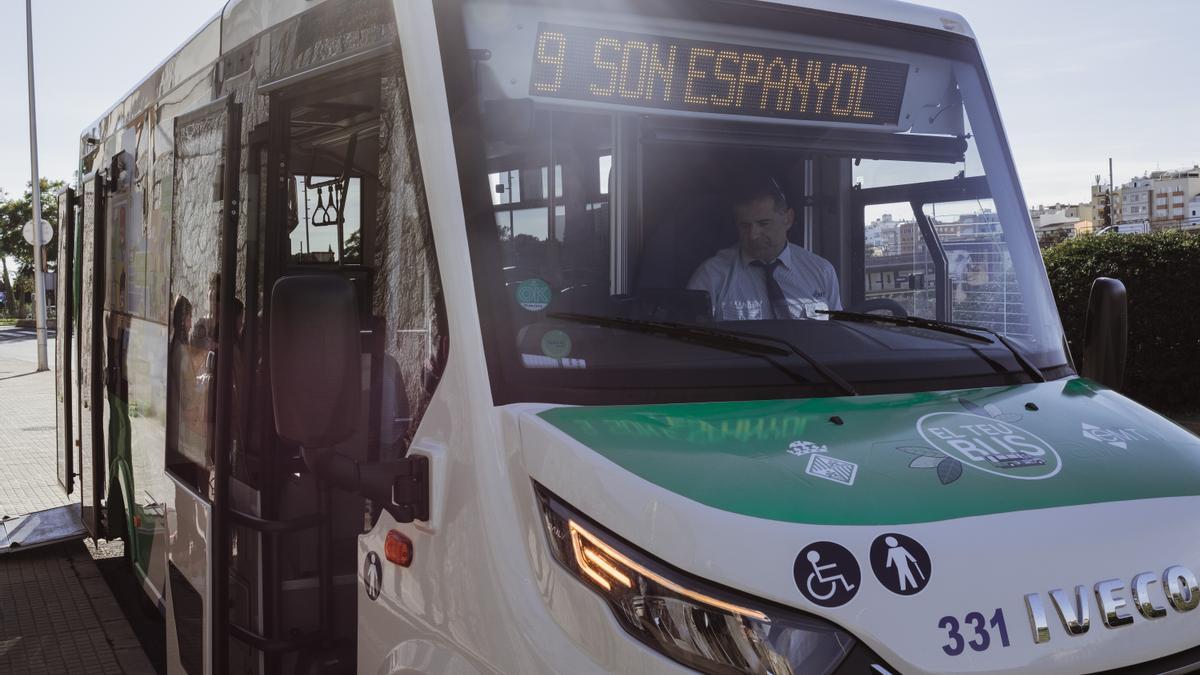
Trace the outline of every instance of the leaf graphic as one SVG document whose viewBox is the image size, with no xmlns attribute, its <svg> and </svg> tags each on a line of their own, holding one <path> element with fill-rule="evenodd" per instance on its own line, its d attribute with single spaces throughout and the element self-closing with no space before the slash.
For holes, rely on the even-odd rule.
<svg viewBox="0 0 1200 675">
<path fill-rule="evenodd" d="M 922 455 L 914 458 L 909 465 L 910 468 L 916 468 L 927 469 L 936 468 L 947 458 L 943 457 L 935 457 L 926 455 Z"/>
<path fill-rule="evenodd" d="M 938 451 L 931 448 L 916 446 L 901 446 L 896 449 L 911 455 L 929 457 L 944 457 L 944 455 Z"/>
<path fill-rule="evenodd" d="M 962 475 L 963 467 L 961 461 L 947 457 L 940 461 L 937 467 L 938 478 L 943 485 L 949 484 L 959 479 Z"/>
<path fill-rule="evenodd" d="M 971 401 L 965 398 L 959 398 L 958 401 L 965 409 L 975 414 L 983 416 L 991 416 L 986 409 Z"/>
<path fill-rule="evenodd" d="M 984 409 L 988 415 L 994 418 L 1000 418 L 1004 414 L 1000 408 L 994 404 L 988 403 L 990 404 L 985 404 Z"/>
</svg>

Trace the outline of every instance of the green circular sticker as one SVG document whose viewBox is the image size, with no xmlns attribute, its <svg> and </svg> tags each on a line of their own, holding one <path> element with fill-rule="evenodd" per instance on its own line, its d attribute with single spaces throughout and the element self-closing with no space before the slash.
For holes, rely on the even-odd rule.
<svg viewBox="0 0 1200 675">
<path fill-rule="evenodd" d="M 543 354 L 548 357 L 556 359 L 562 359 L 567 357 L 571 351 L 571 341 L 569 336 L 564 332 L 560 330 L 551 330 L 544 334 L 541 343 Z"/>
<path fill-rule="evenodd" d="M 516 288 L 516 300 L 521 307 L 528 311 L 541 311 L 547 308 L 551 302 L 552 292 L 548 283 L 540 279 L 534 278 L 520 282 Z"/>
</svg>

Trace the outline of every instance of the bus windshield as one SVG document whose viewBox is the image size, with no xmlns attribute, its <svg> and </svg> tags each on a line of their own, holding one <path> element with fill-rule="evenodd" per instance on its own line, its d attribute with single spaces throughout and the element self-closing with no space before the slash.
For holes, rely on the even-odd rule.
<svg viewBox="0 0 1200 675">
<path fill-rule="evenodd" d="M 949 33 L 764 3 L 597 0 L 551 3 L 514 0 L 466 0 L 439 4 L 441 38 L 483 336 L 496 400 L 581 403 L 716 400 L 901 392 L 1013 384 L 1071 373 L 1056 309 L 975 44 Z"/>
</svg>

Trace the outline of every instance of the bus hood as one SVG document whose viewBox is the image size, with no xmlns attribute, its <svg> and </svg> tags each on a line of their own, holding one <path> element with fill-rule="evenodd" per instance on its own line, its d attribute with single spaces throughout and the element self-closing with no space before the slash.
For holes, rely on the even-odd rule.
<svg viewBox="0 0 1200 675">
<path fill-rule="evenodd" d="M 524 459 L 532 478 L 619 536 L 675 567 L 738 591 L 824 617 L 847 629 L 902 672 L 1092 672 L 1155 659 L 1200 645 L 1200 587 L 1200 540 L 1188 530 L 1200 501 L 1200 440 L 1149 410 L 1084 379 L 1011 387 L 851 398 L 613 407 L 542 407 L 519 415 Z M 820 564 L 827 578 L 845 570 L 852 593 L 812 575 Z"/>
</svg>

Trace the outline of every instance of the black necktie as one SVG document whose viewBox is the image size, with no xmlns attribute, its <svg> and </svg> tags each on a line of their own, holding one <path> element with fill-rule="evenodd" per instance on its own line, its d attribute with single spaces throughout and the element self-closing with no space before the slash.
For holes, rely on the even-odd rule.
<svg viewBox="0 0 1200 675">
<path fill-rule="evenodd" d="M 767 290 L 767 297 L 772 316 L 764 318 L 781 318 L 792 319 L 791 312 L 785 295 L 775 276 L 775 270 L 783 264 L 777 259 L 770 263 L 766 263 L 760 260 L 753 260 L 750 265 L 762 269 Z"/>
</svg>

